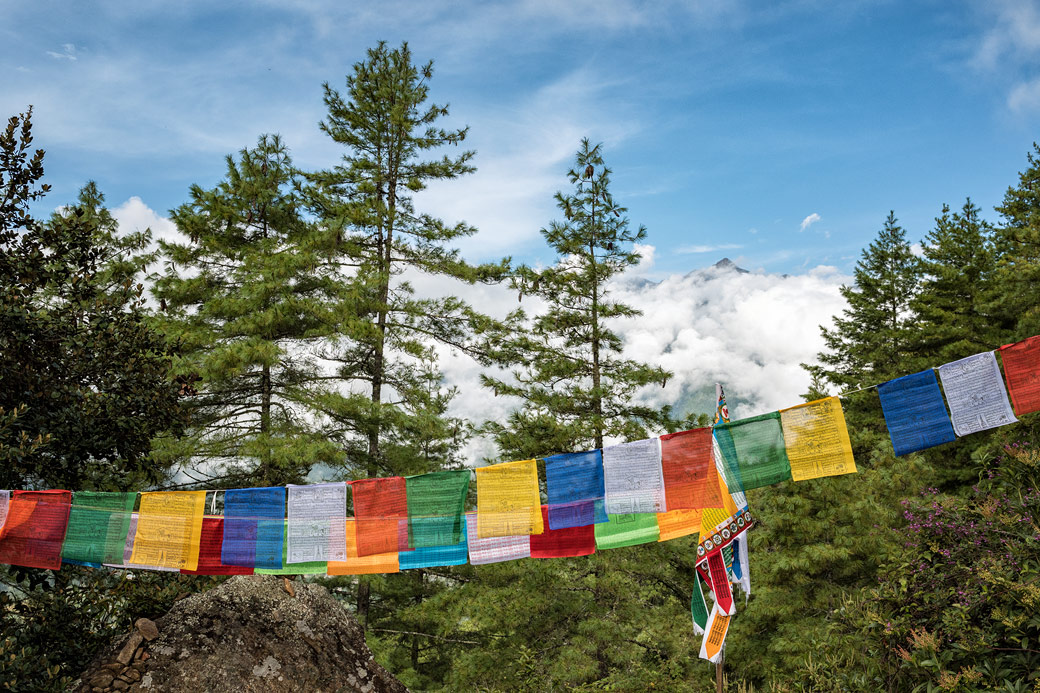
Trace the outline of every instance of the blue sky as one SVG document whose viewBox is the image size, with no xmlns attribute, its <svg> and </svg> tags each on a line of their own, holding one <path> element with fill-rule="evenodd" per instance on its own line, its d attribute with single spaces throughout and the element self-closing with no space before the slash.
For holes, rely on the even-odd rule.
<svg viewBox="0 0 1040 693">
<path fill-rule="evenodd" d="M 451 123 L 469 125 L 479 173 L 423 192 L 418 204 L 450 221 L 464 219 L 482 230 L 463 247 L 472 260 L 508 255 L 528 262 L 550 261 L 537 230 L 555 217 L 552 202 L 582 136 L 603 142 L 617 200 L 629 207 L 632 222 L 647 225 L 659 276 L 704 266 L 727 254 L 748 268 L 797 274 L 827 264 L 846 274 L 892 208 L 915 241 L 924 236 L 944 201 L 958 207 L 969 194 L 988 214 L 1023 167 L 1040 121 L 1040 7 L 1030 2 L 790 2 L 692 1 L 342 2 L 304 0 L 216 5 L 193 2 L 0 2 L 0 113 L 10 115 L 35 105 L 36 144 L 45 148 L 51 207 L 68 202 L 87 179 L 96 179 L 114 208 L 134 198 L 160 216 L 186 199 L 189 184 L 214 185 L 224 173 L 224 155 L 253 144 L 261 132 L 281 132 L 301 168 L 327 167 L 341 154 L 319 130 L 322 81 L 340 86 L 351 67 L 375 41 L 409 42 L 418 60 L 434 59 L 433 100 L 452 104 Z"/>
</svg>

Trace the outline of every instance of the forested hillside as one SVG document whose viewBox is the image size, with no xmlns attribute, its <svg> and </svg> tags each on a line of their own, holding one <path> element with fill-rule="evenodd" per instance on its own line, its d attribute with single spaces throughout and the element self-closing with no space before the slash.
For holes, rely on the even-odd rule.
<svg viewBox="0 0 1040 693">
<path fill-rule="evenodd" d="M 299 170 L 280 136 L 259 134 L 256 146 L 227 156 L 225 177 L 212 188 L 193 186 L 170 216 L 185 240 L 152 242 L 149 232 L 121 236 L 97 186 L 88 182 L 77 200 L 49 199 L 44 151 L 34 148 L 31 109 L 10 118 L 0 146 L 0 488 L 93 491 L 230 488 L 415 475 L 464 469 L 464 443 L 477 432 L 495 440 L 498 462 L 577 452 L 709 424 L 707 417 L 647 406 L 635 394 L 673 376 L 660 365 L 623 356 L 617 322 L 639 314 L 612 294 L 612 282 L 640 260 L 636 246 L 651 235 L 614 195 L 606 146 L 581 139 L 541 233 L 555 260 L 549 266 L 467 262 L 457 245 L 477 229 L 427 214 L 414 198 L 430 184 L 449 185 L 474 170 L 465 127 L 447 127 L 448 108 L 433 101 L 434 65 L 416 63 L 407 46 L 378 45 L 353 67 L 342 88 L 323 86 L 327 115 L 318 127 L 341 158 L 327 170 Z M 895 457 L 875 385 L 1040 334 L 1040 147 L 1034 147 L 991 222 L 971 200 L 936 210 L 934 227 L 907 231 L 892 212 L 857 261 L 844 312 L 822 330 L 827 349 L 805 367 L 805 400 L 841 394 L 859 473 L 753 490 L 747 497 L 758 521 L 750 536 L 752 597 L 740 605 L 727 640 L 726 667 L 730 690 L 823 691 L 1040 690 L 1040 424 L 1035 417 L 921 452 Z M 690 618 L 696 535 L 580 557 L 421 569 L 388 575 L 321 577 L 359 620 L 380 663 L 413 690 L 714 690 L 715 668 L 700 660 Z M 221 579 L 168 573 L 106 571 L 67 565 L 59 571 L 0 566 L 0 689 L 60 691 L 106 641 L 141 616 L 158 616 L 183 594 L 208 588 Z M 445 348 L 470 357 L 490 398 L 509 397 L 520 403 L 505 420 L 462 420 L 448 413 L 455 390 L 444 380 L 436 355 Z M 457 295 L 423 295 L 409 278 L 419 274 L 508 287 L 519 295 L 517 310 L 495 317 Z"/>
</svg>

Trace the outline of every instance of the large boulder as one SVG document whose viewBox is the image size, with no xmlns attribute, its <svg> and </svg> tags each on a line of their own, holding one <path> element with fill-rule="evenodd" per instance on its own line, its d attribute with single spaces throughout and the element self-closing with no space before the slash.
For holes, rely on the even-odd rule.
<svg viewBox="0 0 1040 693">
<path fill-rule="evenodd" d="M 159 693 L 283 692 L 306 691 L 313 693 L 408 693 L 406 688 L 375 662 L 356 621 L 324 587 L 270 576 L 235 576 L 213 590 L 184 598 L 155 623 L 141 618 L 131 633 L 119 639 L 83 674 L 74 691 L 136 691 Z"/>
</svg>

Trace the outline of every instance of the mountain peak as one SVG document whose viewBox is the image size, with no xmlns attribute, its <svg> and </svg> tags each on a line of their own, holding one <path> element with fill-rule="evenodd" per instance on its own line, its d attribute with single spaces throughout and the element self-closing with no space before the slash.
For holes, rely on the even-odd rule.
<svg viewBox="0 0 1040 693">
<path fill-rule="evenodd" d="M 749 273 L 749 271 L 738 266 L 731 260 L 727 257 L 725 257 L 713 265 L 713 268 L 723 270 L 732 270 L 741 273 Z"/>
</svg>

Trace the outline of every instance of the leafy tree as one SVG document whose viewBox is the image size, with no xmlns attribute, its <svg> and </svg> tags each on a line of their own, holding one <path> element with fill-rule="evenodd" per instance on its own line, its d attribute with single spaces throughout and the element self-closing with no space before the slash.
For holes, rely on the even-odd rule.
<svg viewBox="0 0 1040 693">
<path fill-rule="evenodd" d="M 172 211 L 172 219 L 188 242 L 160 241 L 166 271 L 155 279 L 154 291 L 162 309 L 157 321 L 169 338 L 182 343 L 184 352 L 175 365 L 176 374 L 199 393 L 191 399 L 191 434 L 180 439 L 163 439 L 159 448 L 165 459 L 190 467 L 192 478 L 209 481 L 219 477 L 229 485 L 276 485 L 303 480 L 315 463 L 335 464 L 341 454 L 313 430 L 307 406 L 325 375 L 311 353 L 316 340 L 329 331 L 325 303 L 331 287 L 321 269 L 324 255 L 303 212 L 303 204 L 295 189 L 298 179 L 288 151 L 277 136 L 261 136 L 255 148 L 241 151 L 237 161 L 229 155 L 225 179 L 212 190 L 191 187 L 191 200 Z"/>
<path fill-rule="evenodd" d="M 157 482 L 166 470 L 149 456 L 151 438 L 161 432 L 176 431 L 182 422 L 177 388 L 167 379 L 172 355 L 162 336 L 146 323 L 140 285 L 117 265 L 125 260 L 125 241 L 115 239 L 113 228 L 102 223 L 108 214 L 96 186 L 88 185 L 80 196 L 80 204 L 54 216 L 48 224 L 33 219 L 28 205 L 42 198 L 49 188 L 41 183 L 43 150 L 31 154 L 31 112 L 11 118 L 0 138 L 0 271 L 6 279 L 0 286 L 0 410 L 5 411 L 6 426 L 0 428 L 0 450 L 5 451 L 6 463 L 0 467 L 0 488 L 133 488 Z"/>
<path fill-rule="evenodd" d="M 604 438 L 644 439 L 648 428 L 665 426 L 669 413 L 632 402 L 638 388 L 666 381 L 670 374 L 663 369 L 620 357 L 622 340 L 611 328 L 608 321 L 640 315 L 638 311 L 609 297 L 609 280 L 640 260 L 632 244 L 646 238 L 644 226 L 631 231 L 625 208 L 616 203 L 610 191 L 610 169 L 604 166 L 600 145 L 592 146 L 588 139 L 583 139 L 568 177 L 575 190 L 567 195 L 559 191 L 554 198 L 565 219 L 542 229 L 542 235 L 558 256 L 555 264 L 541 271 L 525 266 L 517 268 L 512 284 L 524 295 L 542 299 L 547 307 L 500 352 L 508 365 L 516 364 L 509 380 L 482 374 L 482 381 L 497 394 L 521 398 L 525 405 L 511 414 L 507 423 L 490 422 L 487 427 L 496 437 L 503 452 L 523 457 L 603 447 Z"/>
</svg>

